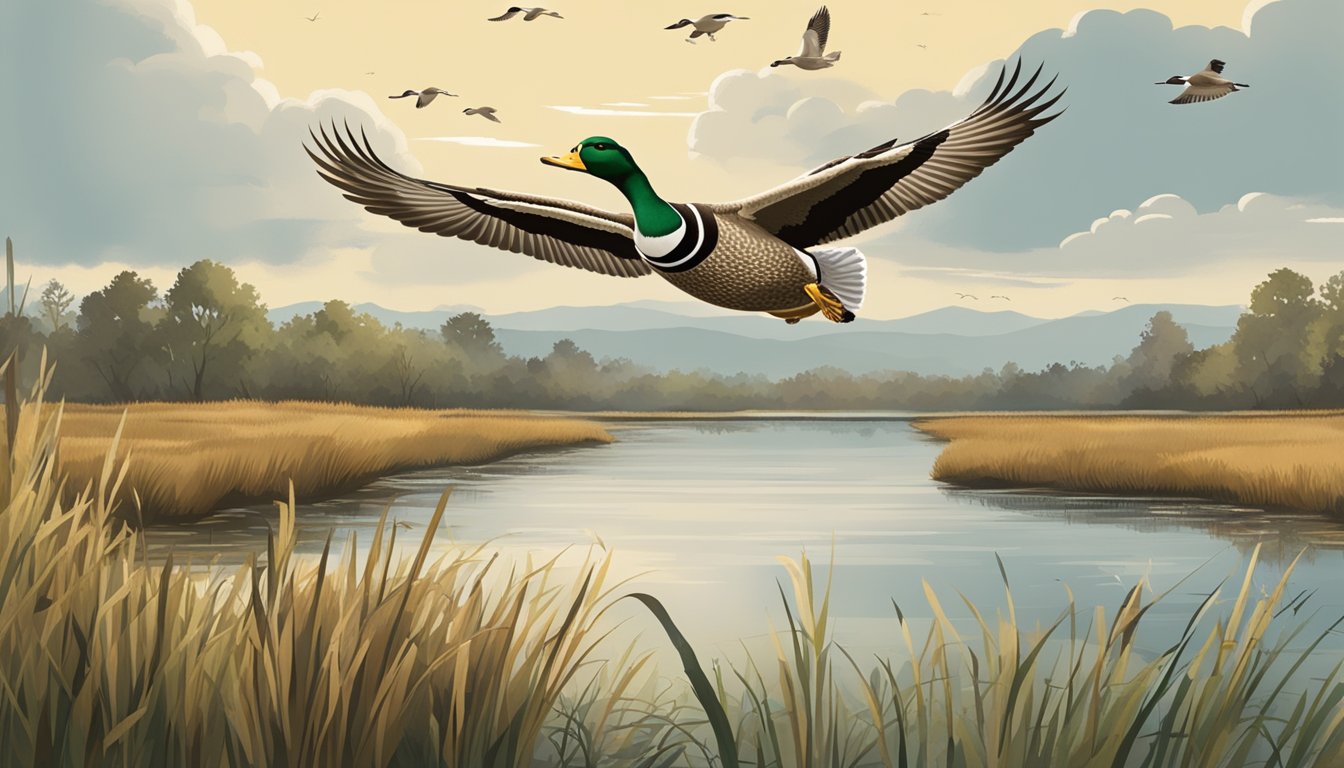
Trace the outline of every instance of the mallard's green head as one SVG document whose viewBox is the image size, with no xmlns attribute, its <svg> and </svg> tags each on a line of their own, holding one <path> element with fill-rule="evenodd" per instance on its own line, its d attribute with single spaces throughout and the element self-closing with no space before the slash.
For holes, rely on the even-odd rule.
<svg viewBox="0 0 1344 768">
<path fill-rule="evenodd" d="M 545 164 L 588 173 L 613 183 L 619 184 L 630 176 L 642 173 L 629 152 L 609 137 L 595 136 L 583 140 L 566 155 L 562 157 L 542 157 L 541 161 Z"/>
</svg>

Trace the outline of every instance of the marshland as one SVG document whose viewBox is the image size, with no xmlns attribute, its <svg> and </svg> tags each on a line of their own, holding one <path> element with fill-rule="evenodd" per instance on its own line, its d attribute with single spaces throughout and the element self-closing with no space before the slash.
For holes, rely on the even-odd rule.
<svg viewBox="0 0 1344 768">
<path fill-rule="evenodd" d="M 120 500 L 128 512 L 145 521 L 199 518 L 227 502 L 283 498 L 292 482 L 299 499 L 312 500 L 355 488 L 383 474 L 439 464 L 479 464 L 523 451 L 611 441 L 610 435 L 595 422 L 506 411 L 395 409 L 332 403 L 230 401 L 200 404 L 136 403 L 125 406 L 68 405 L 63 412 L 58 463 L 71 489 L 82 489 L 96 480 L 112 450 L 126 468 Z"/>
<path fill-rule="evenodd" d="M 128 531 L 111 512 L 139 452 L 103 465 L 89 490 L 71 501 L 59 489 L 56 455 L 66 412 L 26 407 L 5 493 L 1 644 L 7 695 L 0 705 L 0 736 L 37 764 L 220 765 L 1240 765 L 1249 760 L 1325 767 L 1342 757 L 1339 600 L 1329 587 L 1342 565 L 1334 528 L 1311 516 L 1270 516 L 1246 508 L 1138 497 L 1117 500 L 953 489 L 929 480 L 928 469 L 944 446 L 894 417 L 610 423 L 616 442 L 512 456 L 477 466 L 437 466 L 391 476 L 328 501 L 239 508 L 195 523 Z M 629 593 L 650 594 L 667 611 L 665 624 Z"/>
<path fill-rule="evenodd" d="M 965 486 L 1015 488 L 1025 487 L 1123 495 L 1136 494 L 1203 498 L 1260 508 L 1312 512 L 1344 518 L 1344 412 L 1291 411 L 1277 412 L 1151 417 L 1122 414 L 1088 415 L 1071 414 L 975 415 L 922 419 L 915 423 L 919 430 L 950 443 L 933 464 L 933 479 Z"/>
</svg>

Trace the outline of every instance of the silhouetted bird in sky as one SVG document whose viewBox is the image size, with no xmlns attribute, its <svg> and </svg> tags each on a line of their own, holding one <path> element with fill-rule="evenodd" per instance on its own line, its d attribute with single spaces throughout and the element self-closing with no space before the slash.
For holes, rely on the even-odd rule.
<svg viewBox="0 0 1344 768">
<path fill-rule="evenodd" d="M 497 123 L 503 122 L 496 116 L 496 108 L 488 106 L 464 109 L 463 113 L 467 115 L 478 115 Z"/>
<path fill-rule="evenodd" d="M 1205 69 L 1190 76 L 1175 76 L 1156 84 L 1183 85 L 1187 86 L 1170 104 L 1187 104 L 1215 100 L 1249 85 L 1234 82 L 1221 76 L 1226 63 L 1214 58 Z"/>
<path fill-rule="evenodd" d="M 957 292 L 954 294 L 963 299 L 967 299 L 968 298 L 972 300 L 978 300 L 978 297 L 970 294 Z"/>
<path fill-rule="evenodd" d="M 1117 296 L 1112 298 L 1113 301 L 1122 301 L 1126 302 L 1130 301 L 1125 297 Z"/>
<path fill-rule="evenodd" d="M 513 6 L 507 9 L 505 13 L 497 17 L 489 18 L 488 21 L 504 21 L 512 18 L 520 13 L 524 14 L 523 21 L 532 21 L 542 16 L 550 16 L 560 19 L 564 18 L 559 13 L 540 7 L 530 8 Z"/>
<path fill-rule="evenodd" d="M 746 20 L 750 17 L 738 17 L 732 14 L 724 13 L 717 13 L 703 16 L 694 20 L 684 18 L 673 24 L 665 27 L 667 31 L 692 26 L 693 30 L 687 40 L 693 42 L 698 36 L 707 35 L 711 41 L 715 41 L 714 33 L 719 32 L 732 20 Z"/>
<path fill-rule="evenodd" d="M 823 5 L 811 18 L 803 35 L 799 52 L 794 56 L 772 62 L 770 66 L 775 67 L 788 64 L 807 70 L 816 70 L 831 67 L 841 56 L 841 52 L 825 53 L 828 37 L 830 22 L 829 9 Z"/>
<path fill-rule="evenodd" d="M 428 105 L 439 95 L 455 97 L 458 96 L 436 87 L 431 87 L 418 91 L 408 89 L 399 95 L 388 96 L 391 99 L 397 99 L 406 98 L 412 96 L 417 96 L 416 109 L 423 108 Z"/>
<path fill-rule="evenodd" d="M 989 299 L 1002 299 L 1008 301 L 1012 301 L 1009 297 L 1002 295 L 992 295 Z"/>
<path fill-rule="evenodd" d="M 317 21 L 320 15 L 320 10 L 319 12 L 309 17 L 305 17 L 305 19 L 311 22 Z"/>
</svg>

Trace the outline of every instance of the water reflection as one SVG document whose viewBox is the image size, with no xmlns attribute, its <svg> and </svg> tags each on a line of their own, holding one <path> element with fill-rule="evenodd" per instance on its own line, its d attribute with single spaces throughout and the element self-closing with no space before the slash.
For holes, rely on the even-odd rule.
<svg viewBox="0 0 1344 768">
<path fill-rule="evenodd" d="M 1251 545 L 1261 541 L 1266 562 L 1255 577 L 1255 590 L 1272 587 L 1298 549 L 1311 547 L 1291 579 L 1290 592 L 1317 589 L 1314 607 L 1334 618 L 1344 612 L 1344 598 L 1334 586 L 1344 571 L 1344 526 L 1324 518 L 1273 515 L 1196 502 L 949 489 L 929 480 L 929 469 L 942 446 L 901 422 L 889 420 L 758 421 L 693 421 L 621 424 L 613 445 L 521 456 L 481 467 L 440 468 L 385 478 L 337 500 L 302 506 L 298 534 L 301 552 L 316 553 L 332 532 L 339 543 L 353 533 L 365 547 L 381 513 L 406 524 L 397 539 L 415 546 L 445 486 L 455 487 L 436 547 L 487 543 L 506 557 L 548 558 L 568 549 L 576 561 L 602 541 L 615 553 L 612 574 L 661 597 L 697 646 L 728 653 L 782 620 L 777 582 L 785 576 L 776 559 L 806 550 L 823 572 L 834 554 L 833 616 L 838 640 L 856 654 L 891 651 L 897 636 L 892 600 L 917 622 L 928 619 L 923 583 L 927 580 L 958 620 L 968 620 L 957 593 L 994 613 L 1005 601 L 995 556 L 1002 557 L 1013 584 L 1017 614 L 1023 625 L 1052 622 L 1066 603 L 1068 584 L 1080 606 L 1116 606 L 1137 578 L 1147 577 L 1156 591 L 1180 587 L 1145 619 L 1155 648 L 1180 631 L 1203 596 L 1227 579 L 1240 580 Z M 263 549 L 274 509 L 262 506 L 228 512 L 189 527 L 161 527 L 149 531 L 151 556 L 235 562 Z"/>
<path fill-rule="evenodd" d="M 1155 534 L 1174 529 L 1197 530 L 1228 541 L 1247 556 L 1259 544 L 1262 560 L 1281 563 L 1289 562 L 1301 554 L 1305 560 L 1313 561 L 1321 550 L 1344 551 L 1344 528 L 1339 521 L 1320 515 L 1303 513 L 1267 512 L 1261 509 L 1167 497 L 1117 497 L 1073 494 L 1041 490 L 988 490 L 945 487 L 941 493 L 954 502 L 1007 510 L 1041 519 L 1055 520 L 1065 524 L 1120 526 L 1138 532 Z"/>
</svg>

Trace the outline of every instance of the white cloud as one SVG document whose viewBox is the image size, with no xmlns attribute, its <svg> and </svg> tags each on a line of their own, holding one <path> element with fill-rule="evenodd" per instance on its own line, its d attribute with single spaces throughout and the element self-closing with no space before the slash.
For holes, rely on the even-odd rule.
<svg viewBox="0 0 1344 768">
<path fill-rule="evenodd" d="M 6 43 L 13 61 L 26 61 L 26 67 L 0 69 L 0 91 L 24 108 L 11 110 L 0 123 L 0 146 L 6 147 L 7 184 L 0 184 L 0 225 L 20 243 L 29 263 L 90 265 L 108 261 L 176 267 L 207 257 L 233 262 L 292 263 L 334 248 L 370 247 L 376 236 L 368 229 L 369 217 L 320 181 L 300 145 L 314 125 L 346 121 L 367 131 L 370 143 L 393 164 L 414 173 L 420 166 L 408 155 L 406 139 L 367 94 L 336 90 L 316 92 L 306 99 L 283 99 L 271 83 L 257 77 L 258 56 L 228 53 L 217 32 L 196 23 L 191 7 L 182 0 L 80 0 L 66 3 L 0 4 L 0 27 L 26 30 Z"/>
<path fill-rule="evenodd" d="M 624 109 L 605 109 L 579 106 L 557 105 L 547 106 L 550 109 L 570 114 L 586 116 L 611 117 L 632 117 L 639 118 L 662 117 L 671 117 L 684 118 L 695 117 L 698 113 L 688 112 L 647 111 Z"/>
<path fill-rule="evenodd" d="M 499 139 L 492 137 L 470 136 L 443 136 L 441 137 L 424 137 L 416 140 L 450 143 L 467 146 L 494 148 L 525 148 L 540 147 L 538 144 L 512 140 Z"/>
<path fill-rule="evenodd" d="M 1087 231 L 1071 234 L 1060 243 L 1059 253 L 1076 271 L 1094 273 L 1147 272 L 1151 273 L 1192 272 L 1216 264 L 1260 260 L 1271 263 L 1286 256 L 1298 261 L 1341 262 L 1340 232 L 1333 227 L 1316 224 L 1322 219 L 1336 218 L 1344 210 L 1263 193 L 1250 193 L 1212 213 L 1200 214 L 1191 203 L 1171 193 L 1151 197 L 1132 210 L 1119 210 L 1095 221 Z"/>
<path fill-rule="evenodd" d="M 1309 270 L 1336 269 L 1343 263 L 1340 244 L 1344 238 L 1344 208 L 1264 193 L 1250 193 L 1211 212 L 1201 212 L 1181 196 L 1168 193 L 1149 197 L 1131 209 L 1118 209 L 1093 220 L 1089 226 L 1062 238 L 1057 247 L 1041 247 L 1010 253 L 926 241 L 918 236 L 901 235 L 878 238 L 863 248 L 872 257 L 896 260 L 911 274 L 984 274 L 986 282 L 1095 279 L 1207 277 L 1211 271 L 1221 272 L 1234 267 L 1253 274 L 1289 264 Z"/>
</svg>

